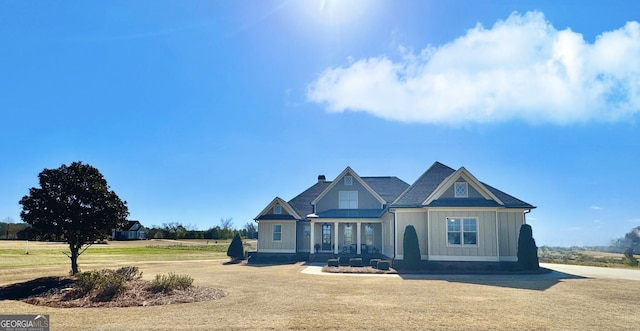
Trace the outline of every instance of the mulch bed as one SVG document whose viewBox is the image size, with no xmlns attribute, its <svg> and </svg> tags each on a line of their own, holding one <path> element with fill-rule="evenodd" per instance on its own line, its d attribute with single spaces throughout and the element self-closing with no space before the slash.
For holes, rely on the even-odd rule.
<svg viewBox="0 0 640 331">
<path fill-rule="evenodd" d="M 27 303 L 44 306 L 64 308 L 79 307 L 120 307 L 166 305 L 171 304 L 206 301 L 219 299 L 226 296 L 227 292 L 219 289 L 193 286 L 185 290 L 175 290 L 170 293 L 154 293 L 147 290 L 150 282 L 145 280 L 136 280 L 128 282 L 126 290 L 109 301 L 101 301 L 94 297 L 90 296 L 76 297 L 72 295 L 72 288 L 74 280 L 72 277 L 42 277 L 30 281 L 8 285 L 0 287 L 0 300 L 20 300 Z"/>
<path fill-rule="evenodd" d="M 324 266 L 322 269 L 323 272 L 334 273 L 346 273 L 369 274 L 397 274 L 397 271 L 391 268 L 388 270 L 382 270 L 378 269 L 368 266 L 359 267 L 343 266 L 338 267 L 328 266 Z"/>
</svg>

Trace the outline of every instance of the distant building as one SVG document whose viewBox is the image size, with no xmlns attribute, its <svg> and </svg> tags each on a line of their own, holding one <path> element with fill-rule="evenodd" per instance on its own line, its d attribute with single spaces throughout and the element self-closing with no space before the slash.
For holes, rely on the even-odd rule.
<svg viewBox="0 0 640 331">
<path fill-rule="evenodd" d="M 129 220 L 126 229 L 112 229 L 112 240 L 143 240 L 147 239 L 146 236 L 146 231 L 139 221 L 133 220 Z"/>
</svg>

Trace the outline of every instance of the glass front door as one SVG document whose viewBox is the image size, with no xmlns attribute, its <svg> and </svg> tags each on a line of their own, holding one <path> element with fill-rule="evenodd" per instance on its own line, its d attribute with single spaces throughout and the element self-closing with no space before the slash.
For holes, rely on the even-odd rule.
<svg viewBox="0 0 640 331">
<path fill-rule="evenodd" d="M 323 224 L 322 227 L 322 250 L 331 250 L 332 248 L 332 228 L 330 224 Z"/>
</svg>

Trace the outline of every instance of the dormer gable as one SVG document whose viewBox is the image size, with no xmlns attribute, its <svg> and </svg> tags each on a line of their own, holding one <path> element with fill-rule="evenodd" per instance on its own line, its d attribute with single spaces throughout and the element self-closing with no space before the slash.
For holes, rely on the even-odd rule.
<svg viewBox="0 0 640 331">
<path fill-rule="evenodd" d="M 432 193 L 423 201 L 422 205 L 427 206 L 440 199 L 457 199 L 476 200 L 482 199 L 492 201 L 496 204 L 502 206 L 505 204 L 497 197 L 483 184 L 468 171 L 463 167 L 460 168 L 442 181 Z"/>
<path fill-rule="evenodd" d="M 387 202 L 376 192 L 354 171 L 348 167 L 338 175 L 324 191 L 315 198 L 312 202 L 315 212 L 334 209 L 383 209 Z"/>
<path fill-rule="evenodd" d="M 282 199 L 277 196 L 272 202 L 255 217 L 254 220 L 269 219 L 302 219 L 291 206 L 291 205 Z"/>
</svg>

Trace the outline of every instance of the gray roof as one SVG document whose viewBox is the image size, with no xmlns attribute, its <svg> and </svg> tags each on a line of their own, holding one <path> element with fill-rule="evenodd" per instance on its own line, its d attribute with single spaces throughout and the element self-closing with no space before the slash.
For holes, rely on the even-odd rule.
<svg viewBox="0 0 640 331">
<path fill-rule="evenodd" d="M 311 202 L 325 190 L 331 183 L 329 180 L 324 182 L 318 182 L 289 201 L 288 202 L 291 207 L 297 212 L 300 217 L 304 218 L 308 215 L 314 212 Z"/>
<path fill-rule="evenodd" d="M 419 179 L 413 184 L 397 199 L 392 204 L 393 207 L 421 207 L 423 202 L 429 197 L 442 182 L 455 172 L 455 170 L 439 162 L 435 162 Z M 483 199 L 439 199 L 431 202 L 428 206 L 437 207 L 496 207 L 501 206 L 496 202 Z M 489 185 L 482 183 L 485 187 L 501 201 L 503 202 L 505 208 L 519 208 L 532 209 L 536 207 L 501 191 Z"/>
<path fill-rule="evenodd" d="M 364 182 L 390 205 L 397 208 L 408 207 L 422 207 L 422 203 L 431 195 L 438 186 L 452 174 L 456 171 L 440 162 L 436 162 L 428 169 L 411 185 L 396 177 L 389 176 L 383 177 L 360 177 Z M 289 201 L 289 205 L 304 219 L 308 215 L 313 213 L 312 202 L 332 183 L 332 181 L 318 182 Z M 482 199 L 439 199 L 433 201 L 428 205 L 434 207 L 499 207 L 498 202 Z M 336 209 L 324 211 L 318 214 L 318 217 L 331 218 L 345 218 L 356 217 L 361 218 L 380 217 L 386 209 L 366 210 L 367 209 L 345 210 Z M 531 209 L 535 207 L 527 203 L 486 184 L 482 183 L 493 194 L 504 203 L 503 207 Z M 267 219 L 268 215 L 263 215 L 258 219 Z"/>
<path fill-rule="evenodd" d="M 368 185 L 389 204 L 399 196 L 409 185 L 407 183 L 396 177 L 386 176 L 388 177 L 361 177 L 364 182 Z M 311 202 L 321 194 L 332 182 L 330 181 L 323 182 L 318 182 L 288 202 L 303 219 L 308 215 L 314 212 Z"/>
<path fill-rule="evenodd" d="M 396 177 L 361 177 L 361 179 L 375 191 L 379 195 L 385 200 L 387 204 L 392 202 L 409 187 L 409 184 L 400 179 Z"/>
<path fill-rule="evenodd" d="M 439 162 L 436 162 L 428 169 L 398 198 L 393 203 L 393 207 L 421 207 L 426 198 L 437 188 L 439 184 L 452 174 L 456 171 L 455 170 Z"/>
</svg>

